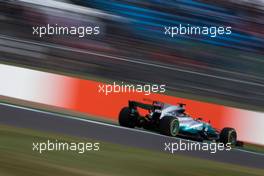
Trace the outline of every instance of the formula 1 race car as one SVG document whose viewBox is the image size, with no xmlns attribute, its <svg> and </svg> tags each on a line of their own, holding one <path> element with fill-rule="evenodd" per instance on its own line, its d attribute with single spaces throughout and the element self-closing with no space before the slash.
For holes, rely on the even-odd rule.
<svg viewBox="0 0 264 176">
<path fill-rule="evenodd" d="M 151 104 L 146 104 L 134 101 L 129 101 L 129 106 L 122 108 L 119 114 L 119 124 L 122 126 L 131 128 L 138 127 L 142 127 L 145 129 L 159 132 L 162 134 L 169 136 L 181 136 L 190 139 L 200 141 L 207 140 L 212 141 L 221 142 L 225 144 L 229 143 L 232 145 L 236 145 L 237 141 L 237 134 L 235 129 L 227 127 L 219 131 L 211 126 L 211 124 L 203 121 L 201 118 L 195 119 L 191 117 L 185 113 L 185 104 L 172 105 L 159 102 L 155 101 Z M 150 111 L 146 116 L 142 116 L 139 114 L 138 107 Z"/>
</svg>

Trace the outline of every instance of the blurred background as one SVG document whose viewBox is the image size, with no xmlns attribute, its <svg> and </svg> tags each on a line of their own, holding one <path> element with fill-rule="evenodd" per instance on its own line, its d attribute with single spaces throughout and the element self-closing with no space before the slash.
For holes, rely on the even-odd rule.
<svg viewBox="0 0 264 176">
<path fill-rule="evenodd" d="M 258 0 L 194 0 L 147 0 L 143 1 L 137 0 L 68 0 L 60 1 L 48 0 L 44 1 L 38 0 L 0 0 L 0 62 L 5 63 L 59 72 L 89 79 L 123 81 L 131 83 L 145 83 L 166 84 L 168 93 L 191 98 L 250 109 L 263 111 L 264 101 L 264 0 Z M 232 34 L 227 36 L 218 36 L 214 38 L 200 35 L 183 35 L 171 38 L 164 35 L 164 26 L 176 26 L 180 24 L 190 24 L 194 26 L 232 26 Z M 100 35 L 81 37 L 69 35 L 60 36 L 56 35 L 39 37 L 32 34 L 34 26 L 47 26 L 47 24 L 58 24 L 58 26 L 88 26 L 95 25 L 100 26 Z"/>
<path fill-rule="evenodd" d="M 118 82 L 141 84 L 166 84 L 166 93 L 170 95 L 259 111 L 264 111 L 264 0 L 121 0 L 0 0 L 0 64 L 7 64 L 62 74 L 109 83 Z M 76 112 L 72 112 L 41 104 L 33 105 L 29 102 L 18 100 L 14 102 L 10 100 L 9 104 L 18 104 L 28 107 L 34 107 L 36 112 L 32 117 L 27 113 L 20 113 L 13 108 L 0 110 L 0 175 L 50 175 L 78 176 L 91 175 L 149 175 L 153 176 L 168 175 L 206 175 L 263 176 L 263 146 L 246 144 L 242 150 L 238 149 L 231 153 L 218 153 L 218 159 L 212 155 L 208 157 L 197 157 L 199 153 L 169 155 L 149 148 L 137 148 L 143 143 L 157 147 L 155 135 L 144 136 L 133 131 L 133 139 L 124 133 L 110 131 L 106 127 L 102 130 L 96 126 L 90 126 L 81 121 L 79 126 L 72 121 L 70 126 L 65 125 L 63 117 L 46 122 L 37 111 L 41 109 L 50 112 L 59 113 L 60 117 L 66 114 L 76 117 L 98 120 L 98 118 Z M 45 141 L 48 139 L 72 142 L 81 141 L 100 141 L 102 150 L 84 155 L 77 155 L 72 151 L 50 152 L 40 155 L 32 151 L 32 142 Z M 232 27 L 232 35 L 221 35 L 214 38 L 203 35 L 182 35 L 172 38 L 164 35 L 164 26 L 178 26 L 179 24 L 197 26 Z M 88 35 L 81 38 L 76 35 L 46 35 L 42 37 L 33 34 L 33 27 L 47 26 L 47 24 L 66 27 L 77 26 L 100 26 L 100 35 Z M 228 119 L 221 119 L 238 125 L 243 124 L 244 133 L 260 137 L 262 133 L 254 132 L 263 130 L 263 124 L 258 121 L 249 119 L 253 122 L 242 121 L 240 117 L 251 117 L 250 113 L 238 114 L 236 120 Z M 38 91 L 29 90 L 39 96 L 46 95 L 44 90 L 47 83 L 34 77 L 40 85 Z M 48 85 L 53 94 L 47 94 L 55 99 L 57 90 L 53 91 L 54 84 Z M 80 86 L 79 96 L 88 101 L 81 91 L 85 92 L 85 86 Z M 13 75 L 4 75 L 8 84 Z M 108 135 L 115 140 L 102 141 Z M 134 147 L 125 144 L 127 139 Z M 21 87 L 15 87 L 19 95 Z M 61 87 L 69 88 L 58 81 Z M 103 138 L 99 138 L 97 134 L 102 134 Z M 4 101 L 0 94 L 0 102 Z M 94 133 L 88 131 L 94 129 Z M 261 115 L 257 116 L 262 119 Z"/>
</svg>

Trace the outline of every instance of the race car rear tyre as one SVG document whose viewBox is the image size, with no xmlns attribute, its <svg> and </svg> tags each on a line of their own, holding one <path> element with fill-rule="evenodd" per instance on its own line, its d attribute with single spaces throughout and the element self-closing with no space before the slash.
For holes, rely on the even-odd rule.
<svg viewBox="0 0 264 176">
<path fill-rule="evenodd" d="M 230 128 L 223 128 L 220 134 L 220 142 L 224 143 L 225 144 L 229 143 L 234 146 L 235 144 L 236 146 L 237 140 L 237 134 L 235 130 L 236 129 Z"/>
<path fill-rule="evenodd" d="M 164 116 L 160 121 L 160 130 L 161 134 L 163 134 L 169 136 L 173 136 L 173 137 L 177 135 L 179 131 L 179 122 L 177 118 L 170 116 Z"/>
<path fill-rule="evenodd" d="M 134 128 L 136 126 L 137 118 L 137 114 L 131 114 L 131 110 L 127 107 L 126 107 L 122 108 L 122 109 L 119 114 L 119 123 L 120 125 L 125 127 Z"/>
</svg>

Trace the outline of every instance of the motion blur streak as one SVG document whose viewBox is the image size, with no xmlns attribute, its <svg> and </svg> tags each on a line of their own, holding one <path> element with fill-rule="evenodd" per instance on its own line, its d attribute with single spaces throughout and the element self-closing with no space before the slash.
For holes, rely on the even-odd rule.
<svg viewBox="0 0 264 176">
<path fill-rule="evenodd" d="M 49 104 L 54 106 L 58 106 L 67 108 L 71 108 L 73 106 L 72 102 L 74 101 L 73 96 L 67 92 L 74 92 L 73 83 L 74 79 L 68 77 L 46 73 L 27 69 L 16 67 L 9 66 L 0 64 L 0 78 L 1 82 L 0 91 L 0 95 L 3 95 L 25 100 L 37 102 L 45 104 Z"/>
<path fill-rule="evenodd" d="M 249 111 L 231 108 L 227 108 L 225 109 L 223 117 L 222 122 L 224 126 L 231 126 L 237 129 L 237 133 L 241 135 L 245 139 L 249 139 L 252 141 L 257 141 L 262 144 L 264 144 L 264 131 L 263 127 L 264 121 L 264 113 L 256 112 Z M 251 132 L 249 131 L 254 130 Z"/>
<path fill-rule="evenodd" d="M 250 109 L 262 110 L 264 105 L 264 71 L 263 67 L 264 61 L 264 43 L 263 22 L 264 16 L 263 9 L 263 1 L 225 0 L 218 1 L 214 0 L 147 0 L 143 1 L 137 0 L 125 0 L 121 1 L 113 0 L 63 0 L 57 1 L 51 0 L 41 1 L 29 0 L 11 1 L 0 1 L 0 62 L 45 69 L 84 76 L 88 75 L 107 80 L 126 81 L 137 84 L 141 83 L 166 84 L 169 90 L 191 96 L 201 96 L 201 99 L 207 99 L 221 101 L 221 103 Z M 177 26 L 180 24 L 194 26 L 232 26 L 232 35 L 223 35 L 213 38 L 203 35 L 178 36 L 172 39 L 164 34 L 164 26 Z M 32 34 L 32 27 L 44 26 L 48 24 L 62 26 L 100 26 L 100 35 L 80 38 L 76 36 L 67 35 L 63 36 L 57 35 L 41 37 Z"/>
<path fill-rule="evenodd" d="M 127 106 L 127 101 L 132 99 L 141 101 L 144 99 L 149 99 L 162 101 L 168 103 L 175 104 L 179 102 L 187 103 L 187 112 L 195 117 L 203 117 L 204 120 L 211 121 L 212 124 L 218 128 L 226 126 L 231 126 L 236 128 L 239 134 L 238 139 L 244 141 L 264 145 L 264 128 L 260 127 L 264 124 L 263 113 L 250 111 L 196 101 L 159 94 L 152 94 L 148 96 L 144 95 L 144 93 L 119 93 L 107 95 L 98 92 L 98 85 L 103 85 L 103 83 L 64 76 L 27 69 L 0 64 L 0 82 L 2 83 L 0 89 L 0 95 L 51 105 L 69 109 L 76 111 L 94 115 L 114 120 L 116 121 L 121 107 Z M 7 80 L 6 75 L 12 75 Z"/>
</svg>

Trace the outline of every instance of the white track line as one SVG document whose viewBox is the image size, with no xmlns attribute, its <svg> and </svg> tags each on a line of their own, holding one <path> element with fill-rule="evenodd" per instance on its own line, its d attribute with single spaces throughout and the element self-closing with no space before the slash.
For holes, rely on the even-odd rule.
<svg viewBox="0 0 264 176">
<path fill-rule="evenodd" d="M 51 112 L 49 112 L 42 110 L 32 109 L 34 108 L 23 107 L 15 105 L 4 103 L 0 103 L 0 105 L 9 106 L 7 107 L 12 107 L 29 111 L 41 113 L 55 116 L 69 119 L 74 120 L 96 124 L 110 127 L 117 128 L 130 131 L 142 133 L 149 134 L 166 138 L 171 139 L 177 139 L 189 142 L 193 142 L 190 140 L 174 137 L 165 136 L 160 134 L 148 131 L 146 131 L 138 129 L 133 129 L 120 126 L 106 123 L 97 121 L 90 120 L 88 119 L 80 118 L 68 115 L 64 115 Z M 235 148 L 231 149 L 234 150 L 246 153 L 262 156 L 264 156 L 264 154 L 262 153 L 255 152 L 241 149 Z"/>
<path fill-rule="evenodd" d="M 234 150 L 238 151 L 252 154 L 262 156 L 264 156 L 264 153 L 260 153 L 247 150 L 235 148 L 232 148 L 232 150 Z"/>
<path fill-rule="evenodd" d="M 112 124 L 102 122 L 98 121 L 91 120 L 77 117 L 55 113 L 42 110 L 39 110 L 31 108 L 19 106 L 5 103 L 0 103 L 0 105 L 9 106 L 7 107 L 12 107 L 29 111 L 36 112 L 44 114 L 46 114 L 59 117 L 65 118 L 69 119 L 74 120 L 85 122 L 87 122 L 100 125 L 111 127 L 122 129 L 130 131 L 136 131 L 142 133 L 151 134 L 153 135 L 165 137 L 174 139 L 174 138 L 167 136 L 162 135 L 157 133 L 149 132 L 151 131 L 146 131 L 134 128 L 135 129 L 129 128 L 128 128 Z"/>
</svg>

